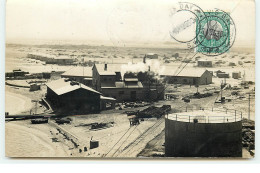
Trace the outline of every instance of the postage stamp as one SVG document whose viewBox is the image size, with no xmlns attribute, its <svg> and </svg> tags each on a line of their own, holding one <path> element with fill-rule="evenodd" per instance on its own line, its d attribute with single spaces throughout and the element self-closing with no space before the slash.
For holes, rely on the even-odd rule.
<svg viewBox="0 0 260 173">
<path fill-rule="evenodd" d="M 201 20 L 196 20 L 196 32 L 198 36 L 196 38 L 196 42 L 199 42 L 198 47 L 197 45 L 196 51 L 210 55 L 222 54 L 229 50 L 229 49 L 231 45 L 231 29 L 230 31 L 231 20 L 230 16 L 226 13 L 221 11 L 217 11 L 215 12 L 205 12 L 206 16 L 206 17 Z"/>
</svg>

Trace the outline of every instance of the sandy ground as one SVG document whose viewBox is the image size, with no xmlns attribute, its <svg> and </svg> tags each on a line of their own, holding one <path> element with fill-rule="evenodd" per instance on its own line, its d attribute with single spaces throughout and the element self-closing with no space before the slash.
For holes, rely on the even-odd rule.
<svg viewBox="0 0 260 173">
<path fill-rule="evenodd" d="M 65 149 L 63 145 L 59 143 L 55 143 L 51 142 L 51 139 L 50 130 L 55 130 L 49 126 L 44 124 L 37 125 L 30 124 L 30 121 L 17 121 L 15 122 L 8 122 L 5 124 L 6 126 L 5 138 L 6 154 L 7 157 L 64 157 L 68 156 L 68 154 Z"/>
<path fill-rule="evenodd" d="M 10 115 L 22 113 L 22 112 L 30 110 L 33 106 L 31 99 L 23 95 L 14 93 L 12 92 L 6 91 L 5 94 L 5 104 L 6 102 L 5 108 L 5 112 L 9 112 Z"/>
</svg>

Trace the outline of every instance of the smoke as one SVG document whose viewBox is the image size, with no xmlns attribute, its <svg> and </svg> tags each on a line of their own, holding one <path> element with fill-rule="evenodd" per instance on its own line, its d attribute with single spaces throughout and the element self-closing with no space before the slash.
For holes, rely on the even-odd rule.
<svg viewBox="0 0 260 173">
<path fill-rule="evenodd" d="M 155 78 L 160 79 L 160 75 L 164 72 L 165 68 L 165 66 L 162 66 L 158 60 L 146 60 L 146 63 L 140 62 L 134 64 L 130 62 L 127 64 L 121 66 L 121 70 L 122 80 L 123 78 L 125 73 L 129 73 L 130 72 L 134 73 L 143 72 L 149 71 L 149 69 L 150 67 L 150 71 L 151 71 L 155 73 Z"/>
</svg>

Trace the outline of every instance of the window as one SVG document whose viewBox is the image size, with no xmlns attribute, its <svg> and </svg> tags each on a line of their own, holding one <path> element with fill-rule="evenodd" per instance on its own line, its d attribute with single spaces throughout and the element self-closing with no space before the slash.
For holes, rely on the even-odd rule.
<svg viewBox="0 0 260 173">
<path fill-rule="evenodd" d="M 123 95 L 124 93 L 124 91 L 119 91 L 119 95 Z"/>
<path fill-rule="evenodd" d="M 102 79 L 105 81 L 107 81 L 107 78 Z"/>
<path fill-rule="evenodd" d="M 187 83 L 187 79 L 183 79 L 183 82 L 186 83 Z"/>
</svg>

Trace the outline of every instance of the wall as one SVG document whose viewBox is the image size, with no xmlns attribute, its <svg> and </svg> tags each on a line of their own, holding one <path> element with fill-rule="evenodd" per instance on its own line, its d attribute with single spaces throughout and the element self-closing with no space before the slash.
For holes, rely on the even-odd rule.
<svg viewBox="0 0 260 173">
<path fill-rule="evenodd" d="M 165 153 L 166 157 L 242 157 L 242 136 L 241 138 L 242 125 L 241 121 L 232 123 L 193 123 L 183 122 L 172 120 L 165 118 Z"/>
<path fill-rule="evenodd" d="M 128 88 L 102 88 L 102 91 L 101 91 L 104 96 L 111 97 L 115 98 L 117 102 L 126 101 L 127 101 L 144 100 L 145 96 L 145 94 L 143 88 L 130 88 L 132 89 Z M 136 99 L 132 100 L 131 97 L 131 91 L 136 91 Z M 122 92 L 123 90 L 123 93 L 121 94 L 118 92 Z"/>
<path fill-rule="evenodd" d="M 47 93 L 46 98 L 53 104 L 51 105 L 55 107 L 53 108 L 62 108 L 63 111 L 74 111 L 72 110 L 83 112 L 95 111 L 99 111 L 100 109 L 100 95 L 81 88 L 64 94 L 62 95 L 58 95 L 54 92 L 48 87 L 47 88 Z"/>
</svg>

